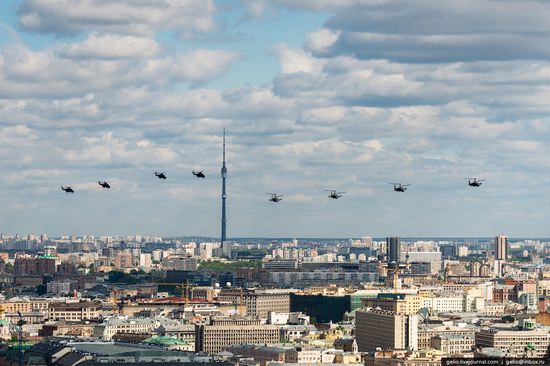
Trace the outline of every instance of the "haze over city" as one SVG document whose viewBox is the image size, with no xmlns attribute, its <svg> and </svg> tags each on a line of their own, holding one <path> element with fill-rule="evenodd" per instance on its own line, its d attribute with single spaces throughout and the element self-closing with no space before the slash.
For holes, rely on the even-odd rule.
<svg viewBox="0 0 550 366">
<path fill-rule="evenodd" d="M 40 0 L 9 0 L 0 2 L 0 231 L 9 234 L 45 233 L 52 237 L 71 234 L 118 235 L 136 234 L 164 236 L 199 235 L 220 237 L 222 130 L 227 130 L 227 237 L 387 237 L 492 237 L 501 232 L 513 237 L 549 237 L 547 209 L 550 203 L 548 108 L 550 4 L 541 1 L 341 0 L 210 1 L 206 0 L 158 1 L 120 0 L 109 4 L 96 0 Z M 389 182 L 411 183 L 406 193 L 394 192 Z M 481 187 L 470 188 L 463 177 L 487 179 Z M 325 188 L 346 192 L 339 200 L 328 199 Z M 266 192 L 284 194 L 284 200 L 273 205 Z M 190 171 L 204 170 L 206 179 L 196 179 Z M 104 191 L 96 182 L 107 180 L 113 188 Z M 153 171 L 167 172 L 165 182 L 154 177 Z M 72 186 L 76 193 L 66 195 L 59 186 Z"/>
</svg>

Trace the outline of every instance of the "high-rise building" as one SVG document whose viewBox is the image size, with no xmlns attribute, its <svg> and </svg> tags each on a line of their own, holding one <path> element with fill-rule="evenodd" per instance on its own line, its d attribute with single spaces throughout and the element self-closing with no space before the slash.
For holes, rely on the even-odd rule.
<svg viewBox="0 0 550 366">
<path fill-rule="evenodd" d="M 416 350 L 418 347 L 418 314 L 411 315 L 401 314 L 391 311 L 377 309 L 366 308 L 356 311 L 356 338 L 358 346 L 360 352 L 373 352 L 380 348 L 384 350 L 398 350 L 407 349 Z"/>
<path fill-rule="evenodd" d="M 452 258 L 457 256 L 457 246 L 453 244 L 443 244 L 445 245 L 440 245 L 440 247 L 439 248 L 443 258 L 447 259 Z"/>
<path fill-rule="evenodd" d="M 400 238 L 398 237 L 387 237 L 386 240 L 387 253 L 387 257 L 389 263 L 396 262 L 394 263 L 399 263 L 400 259 Z"/>
<path fill-rule="evenodd" d="M 508 237 L 502 234 L 495 237 L 495 259 L 498 260 L 507 260 L 508 256 Z"/>
</svg>

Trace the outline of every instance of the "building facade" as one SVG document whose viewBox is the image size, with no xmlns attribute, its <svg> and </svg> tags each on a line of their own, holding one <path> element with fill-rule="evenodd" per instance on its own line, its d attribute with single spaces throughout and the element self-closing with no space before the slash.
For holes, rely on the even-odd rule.
<svg viewBox="0 0 550 366">
<path fill-rule="evenodd" d="M 368 308 L 356 311 L 356 336 L 358 348 L 360 352 L 373 352 L 379 349 L 386 350 L 408 349 L 415 350 L 418 348 L 418 316 L 401 314 L 391 311 Z"/>
</svg>

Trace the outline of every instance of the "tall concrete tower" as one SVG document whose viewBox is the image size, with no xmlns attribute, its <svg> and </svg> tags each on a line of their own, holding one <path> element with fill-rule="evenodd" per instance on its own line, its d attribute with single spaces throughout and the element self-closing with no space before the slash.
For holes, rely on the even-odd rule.
<svg viewBox="0 0 550 366">
<path fill-rule="evenodd" d="M 226 184 L 227 170 L 226 166 L 225 143 L 225 127 L 223 130 L 223 161 L 221 170 L 222 182 L 222 207 L 221 230 L 221 242 L 222 250 L 226 239 Z"/>
</svg>

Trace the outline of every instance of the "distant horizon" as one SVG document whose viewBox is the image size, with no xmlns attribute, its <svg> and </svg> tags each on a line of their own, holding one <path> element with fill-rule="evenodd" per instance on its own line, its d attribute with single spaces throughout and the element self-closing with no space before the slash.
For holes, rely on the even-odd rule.
<svg viewBox="0 0 550 366">
<path fill-rule="evenodd" d="M 93 236 L 94 238 L 105 237 L 125 238 L 134 236 L 149 237 L 159 237 L 166 240 L 173 239 L 189 239 L 198 238 L 211 239 L 219 241 L 218 237 L 203 235 L 171 235 L 167 236 L 159 235 L 134 234 L 118 235 L 98 234 L 100 235 L 90 234 L 86 234 L 80 235 L 76 234 L 64 235 L 57 235 L 51 236 L 47 234 L 25 234 L 19 237 L 19 239 L 24 239 L 29 235 L 34 235 L 39 239 L 40 235 L 45 235 L 50 239 L 55 240 L 64 237 L 70 237 L 74 235 L 78 238 L 86 236 Z M 261 240 L 265 241 L 270 240 L 282 241 L 303 240 L 308 240 L 312 241 L 319 240 L 335 241 L 358 240 L 368 236 L 356 237 L 269 237 L 271 236 L 261 237 L 244 236 L 240 237 L 231 237 L 227 238 L 228 241 L 251 240 Z M 401 240 L 416 241 L 468 241 L 477 240 L 481 241 L 492 240 L 499 234 L 492 236 L 483 236 L 461 237 L 457 236 L 447 237 L 425 236 L 398 236 Z M 522 241 L 527 240 L 550 241 L 550 237 L 514 237 L 508 236 L 509 241 Z M 373 241 L 384 241 L 388 236 L 381 237 L 371 237 Z M 13 238 L 15 234 L 5 234 L 3 235 Z"/>
</svg>

